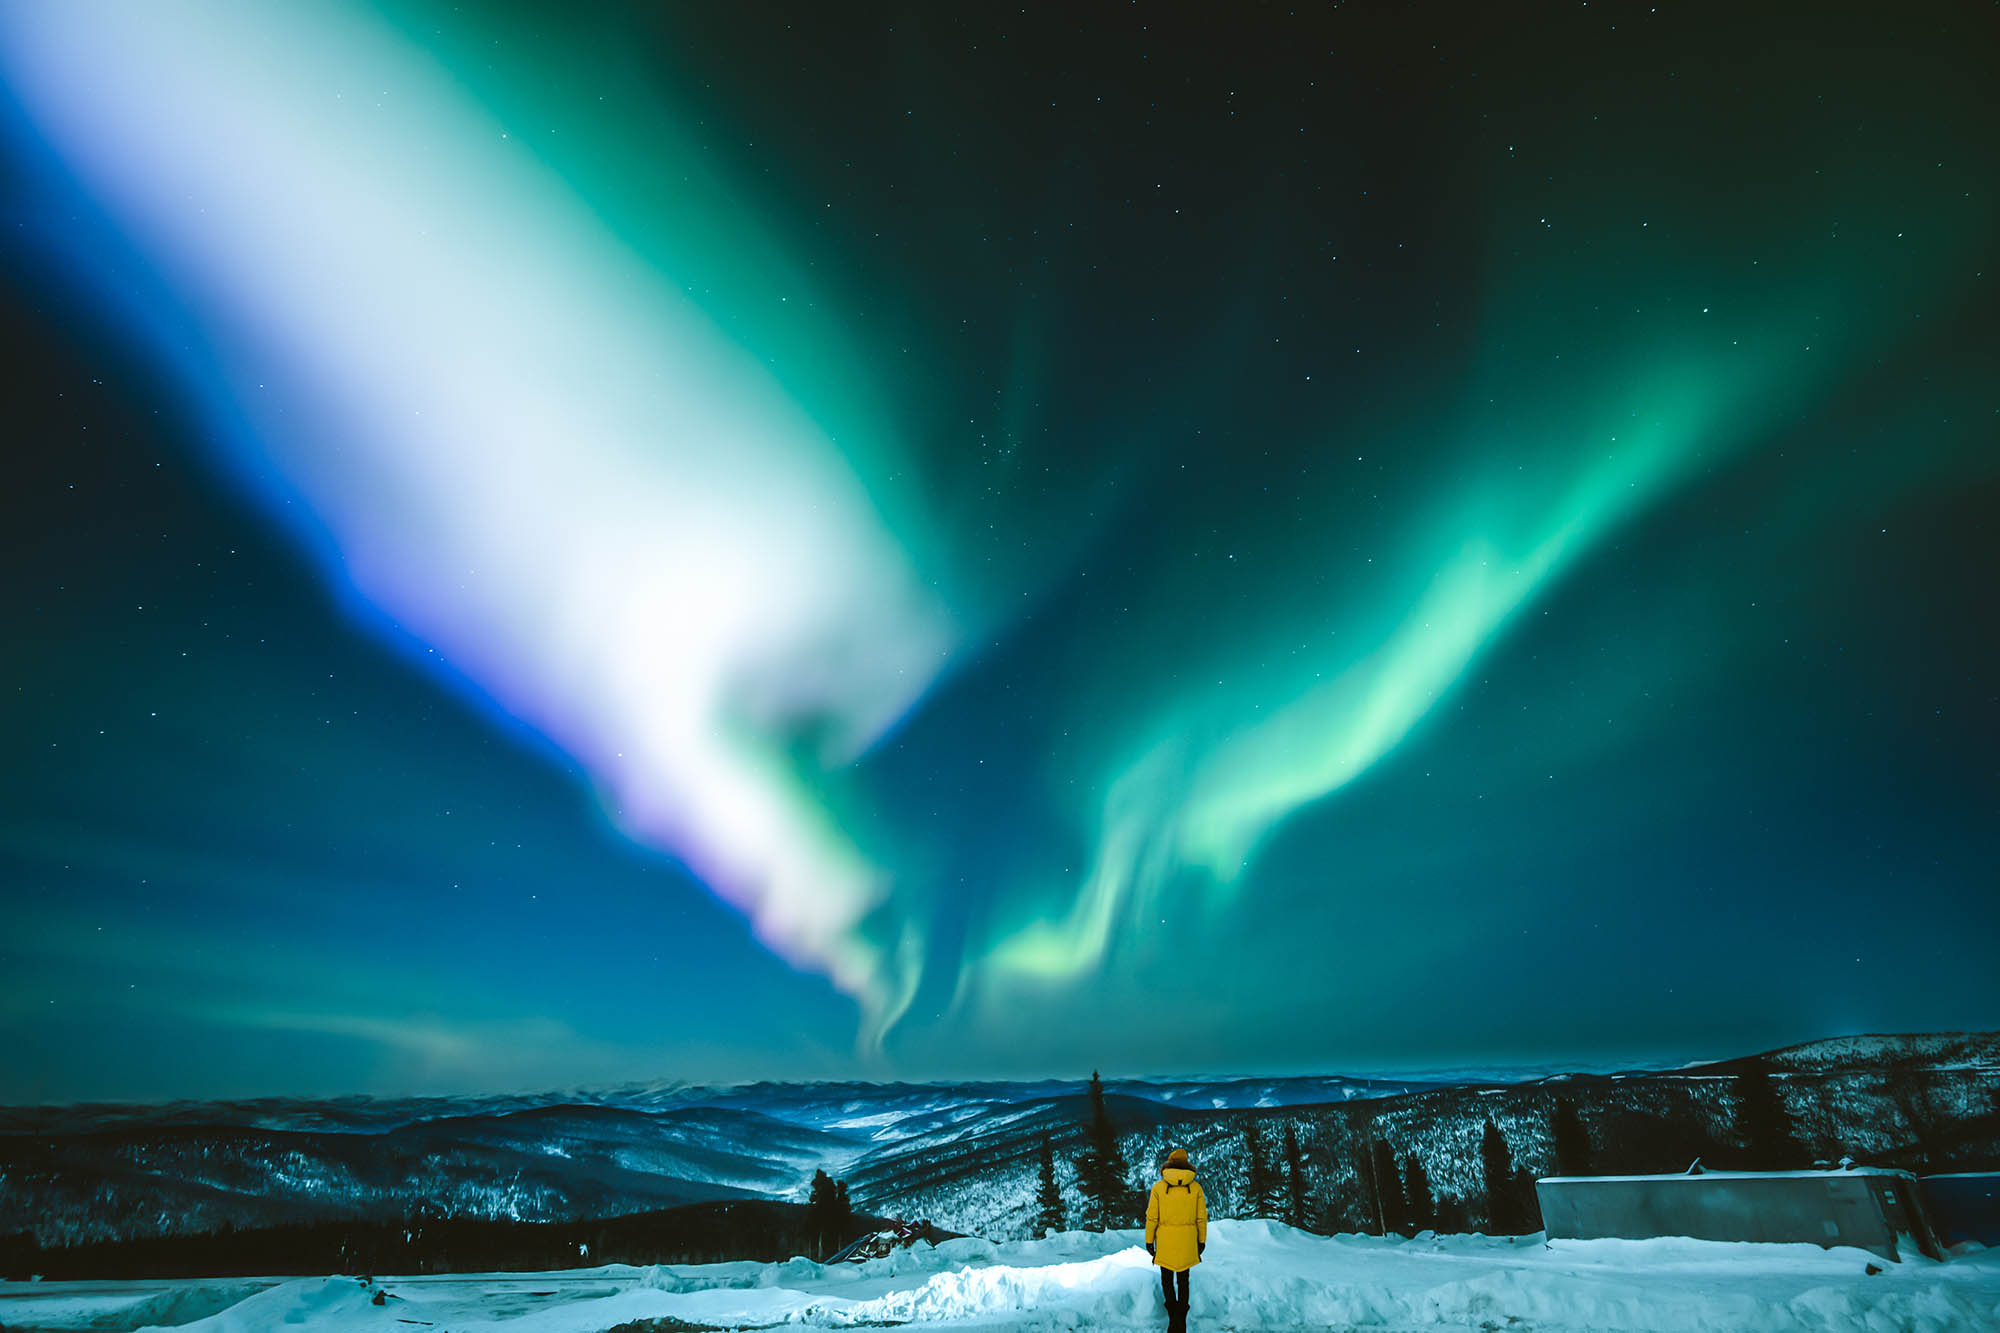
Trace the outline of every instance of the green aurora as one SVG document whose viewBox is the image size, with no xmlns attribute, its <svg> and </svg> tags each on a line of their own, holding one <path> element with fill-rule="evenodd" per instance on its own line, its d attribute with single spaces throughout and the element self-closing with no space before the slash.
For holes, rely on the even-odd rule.
<svg viewBox="0 0 2000 1333">
<path fill-rule="evenodd" d="M 551 405 L 546 465 L 704 499 L 752 568 L 735 611 L 761 656 L 717 652 L 702 742 L 635 776 L 618 741 L 654 724 L 611 702 L 600 730 L 567 729 L 609 642 L 699 659 L 671 599 L 632 611 L 661 642 L 598 635 L 622 591 L 568 572 L 522 640 L 574 650 L 536 677 L 480 611 L 425 620 L 419 545 L 370 546 L 339 515 L 408 503 L 397 482 L 334 475 L 242 386 L 221 333 L 210 384 L 141 329 L 222 327 L 169 271 L 152 321 L 79 313 L 63 366 L 136 355 L 125 394 L 171 405 L 161 447 L 233 524 L 310 558 L 327 605 L 282 607 L 251 591 L 207 615 L 337 622 L 345 659 L 418 662 L 381 676 L 382 698 L 442 699 L 509 743 L 472 778 L 462 740 L 396 760 L 398 792 L 541 780 L 513 817 L 569 846 L 633 844 L 680 870 L 616 894 L 721 897 L 731 908 L 656 929 L 643 985 L 576 936 L 549 944 L 549 985 L 509 996 L 488 962 L 452 950 L 418 989 L 385 973 L 364 1001 L 273 978 L 166 982 L 194 1072 L 98 1082 L 51 1055 L 31 997 L 0 1032 L 43 1071 L 0 1094 L 306 1087 L 318 1076 L 229 1033 L 300 1031 L 356 1044 L 340 1076 L 377 1088 L 507 1079 L 506 1033 L 552 1032 L 532 1077 L 890 1072 L 913 1075 L 1671 1058 L 1860 1028 L 1991 1026 L 2000 989 L 1980 962 L 1998 939 L 1993 574 L 1995 106 L 1971 41 L 1911 14 L 1734 19 L 1595 5 L 1525 24 L 1494 15 L 1085 16 L 957 9 L 366 7 L 305 4 L 128 57 L 266 66 L 231 97 L 296 119 L 300 179 L 383 138 L 410 147 L 370 200 L 328 195 L 363 235 L 381 208 L 457 222 L 454 246 L 526 258 L 455 297 L 435 326 L 546 311 L 545 360 L 476 369 L 497 413 L 524 384 Z M 145 790 L 106 775 L 173 765 L 148 741 L 11 775 L 0 855 L 26 915 L 14 962 L 32 979 L 75 965 L 73 934 L 113 893 L 44 894 L 55 865 L 129 878 L 172 859 L 132 823 Z M 705 390 L 791 432 L 758 455 L 649 453 L 653 329 L 683 318 L 723 346 Z M 115 277 L 166 252 L 71 160 L 49 95 L 28 88 L 13 107 L 16 205 L 77 189 L 122 241 L 66 263 Z M 36 630 L 11 657 L 23 754 L 135 683 L 77 678 L 74 637 Z M 369 123 L 316 135 L 291 68 L 384 82 Z M 455 830 L 381 824 L 369 857 L 383 867 L 453 860 Z M 504 935 L 515 882 L 558 887 L 598 873 L 580 852 L 504 872 L 482 909 Z M 14 622 L 44 614 L 58 561 L 10 564 Z M 419 929 L 448 937 L 465 899 L 406 886 L 397 898 Z M 339 894 L 337 872 L 253 874 L 252 899 Z M 147 549 L 136 519 L 79 555 L 110 579 Z M 660 791 L 750 792 L 693 834 Z M 305 531 L 243 476 L 281 474 L 325 526 Z M 238 818 L 209 818 L 200 865 L 245 864 Z M 331 360 L 339 321 L 302 321 L 283 355 Z M 342 734 L 309 741 L 336 767 L 395 741 Z M 80 963 L 107 978 L 146 964 L 130 939 Z M 509 533 L 542 533 L 554 490 L 509 509 Z M 194 888 L 157 909 L 185 929 L 213 909 Z M 758 995 L 727 1021 L 699 1017 L 720 986 Z M 254 442 L 232 460 L 200 442 L 224 420 Z M 528 560 L 494 606 L 538 607 Z M 251 914 L 247 937 L 323 949 Z M 838 509 L 822 541 L 784 516 Z M 130 1021 L 100 998 L 79 1032 Z M 12 61 L 53 39 L 15 23 Z M 405 260 L 371 238 L 379 273 Z"/>
</svg>

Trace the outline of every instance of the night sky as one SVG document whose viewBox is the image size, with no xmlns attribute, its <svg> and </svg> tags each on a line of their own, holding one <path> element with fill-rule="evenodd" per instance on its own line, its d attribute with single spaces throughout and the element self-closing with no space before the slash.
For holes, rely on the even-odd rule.
<svg viewBox="0 0 2000 1333">
<path fill-rule="evenodd" d="M 0 312 L 8 345 L 0 548 L 0 1101 L 527 1089 L 620 1080 L 1205 1073 L 1681 1061 L 1847 1032 L 2000 1027 L 2000 344 L 1991 6 L 1380 6 L 936 5 L 118 4 L 0 5 Z"/>
</svg>

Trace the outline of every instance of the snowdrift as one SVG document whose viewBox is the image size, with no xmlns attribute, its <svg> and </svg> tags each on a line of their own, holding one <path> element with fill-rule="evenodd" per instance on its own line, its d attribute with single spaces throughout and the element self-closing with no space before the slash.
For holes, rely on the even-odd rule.
<svg viewBox="0 0 2000 1333">
<path fill-rule="evenodd" d="M 868 1263 L 823 1266 L 806 1260 L 642 1268 L 614 1266 L 555 1274 L 488 1274 L 382 1279 L 376 1287 L 349 1277 L 306 1278 L 231 1290 L 218 1283 L 154 1287 L 106 1284 L 6 1284 L 0 1287 L 0 1323 L 11 1329 L 136 1329 L 165 1319 L 190 1333 L 260 1333 L 281 1327 L 305 1333 L 397 1333 L 426 1324 L 460 1333 L 602 1333 L 627 1326 L 830 1329 L 895 1325 L 991 1329 L 1155 1329 L 1163 1323 L 1157 1279 L 1134 1232 L 1066 1234 L 998 1245 L 974 1238 L 914 1247 Z M 1884 1266 L 1860 1250 L 1675 1240 L 1541 1243 L 1538 1238 L 1313 1236 L 1270 1222 L 1213 1222 L 1207 1260 L 1193 1272 L 1191 1328 L 1224 1330 L 1424 1329 L 1649 1330 L 1655 1333 L 1856 1329 L 1932 1333 L 2000 1327 L 2000 1251 L 1970 1250 L 1944 1264 L 1926 1261 Z M 225 1291 L 235 1303 L 209 1314 Z"/>
</svg>

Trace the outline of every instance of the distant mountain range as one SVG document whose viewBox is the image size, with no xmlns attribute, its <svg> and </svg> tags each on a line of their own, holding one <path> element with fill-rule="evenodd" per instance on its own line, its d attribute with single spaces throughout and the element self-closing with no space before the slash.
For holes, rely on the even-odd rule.
<svg viewBox="0 0 2000 1333">
<path fill-rule="evenodd" d="M 833 1131 L 889 1127 L 912 1118 L 952 1108 L 984 1104 L 1017 1104 L 1074 1095 L 1085 1090 L 1083 1080 L 1026 1082 L 902 1083 L 842 1082 L 711 1085 L 659 1082 L 538 1093 L 411 1098 L 269 1098 L 214 1102 L 88 1103 L 46 1107 L 0 1107 L 0 1133 L 53 1134 L 147 1126 L 228 1125 L 298 1131 L 377 1132 L 435 1119 L 509 1115 L 558 1107 L 590 1106 L 656 1113 L 702 1108 L 746 1110 L 806 1127 Z M 1307 1104 L 1382 1097 L 1422 1088 L 1476 1081 L 1472 1076 L 1426 1075 L 1419 1077 L 1300 1076 L 1107 1081 L 1106 1088 L 1117 1094 L 1212 1109 Z M 1529 1080 L 1547 1071 L 1519 1070 L 1482 1074 L 1500 1081 Z"/>
<path fill-rule="evenodd" d="M 1058 1150 L 1060 1179 L 1076 1204 L 1071 1166 L 1088 1108 L 1080 1081 L 939 1084 L 756 1084 L 711 1088 L 662 1083 L 563 1093 L 455 1098 L 292 1100 L 0 1109 L 0 1233 L 30 1229 L 42 1245 L 350 1218 L 384 1221 L 416 1216 L 567 1222 L 728 1199 L 799 1199 L 816 1169 L 847 1178 L 857 1206 L 885 1215 L 928 1218 L 951 1229 L 1001 1237 L 1025 1233 L 1042 1139 Z M 1558 1094 L 1587 1107 L 1608 1147 L 1650 1140 L 1673 1166 L 1690 1143 L 1726 1146 L 1730 1085 L 1745 1068 L 1766 1068 L 1784 1085 L 1805 1140 L 1888 1161 L 1915 1150 L 1977 1154 L 2000 1085 L 2000 1034 L 1844 1038 L 1688 1069 L 1471 1078 L 1303 1077 L 1111 1081 L 1106 1096 L 1137 1188 L 1170 1141 L 1193 1150 L 1222 1216 L 1240 1193 L 1246 1126 L 1290 1124 L 1301 1137 L 1326 1209 L 1349 1190 L 1356 1145 L 1379 1135 L 1425 1157 L 1440 1192 L 1469 1190 L 1468 1147 L 1489 1113 L 1507 1129 L 1518 1159 L 1532 1168 L 1547 1154 L 1546 1110 Z"/>
</svg>

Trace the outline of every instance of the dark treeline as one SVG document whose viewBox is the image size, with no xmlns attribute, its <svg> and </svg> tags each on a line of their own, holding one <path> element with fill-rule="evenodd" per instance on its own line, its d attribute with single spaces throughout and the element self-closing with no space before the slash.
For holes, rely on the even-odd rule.
<svg viewBox="0 0 2000 1333">
<path fill-rule="evenodd" d="M 27 1231 L 0 1237 L 0 1278 L 20 1281 L 38 1273 L 47 1280 L 173 1278 L 342 1273 L 354 1275 L 557 1270 L 617 1262 L 636 1265 L 703 1263 L 743 1260 L 774 1262 L 800 1255 L 822 1256 L 856 1234 L 888 1225 L 881 1217 L 845 1214 L 835 1221 L 815 1212 L 811 1205 L 758 1201 L 728 1201 L 580 1222 L 528 1222 L 420 1217 L 394 1222 L 354 1220 L 98 1242 L 42 1249 Z M 831 1224 L 843 1228 L 837 1237 L 826 1233 Z"/>
<path fill-rule="evenodd" d="M 799 1252 L 816 1259 L 827 1259 L 851 1238 L 855 1224 L 846 1182 L 832 1178 L 823 1170 L 816 1170 L 810 1189 L 804 1220 L 804 1231 L 810 1242 L 809 1248 Z"/>
<path fill-rule="evenodd" d="M 1401 1152 L 1379 1126 L 1370 1123 L 1359 1139 L 1349 1136 L 1346 1158 L 1327 1152 L 1325 1127 L 1306 1131 L 1319 1151 L 1309 1155 L 1297 1125 L 1288 1119 L 1282 1127 L 1282 1150 L 1273 1153 L 1266 1133 L 1254 1119 L 1243 1127 L 1238 1153 L 1241 1185 L 1223 1201 L 1224 1215 L 1273 1219 L 1309 1231 L 1412 1235 L 1425 1231 L 1525 1235 L 1541 1228 L 1532 1172 L 1516 1165 L 1505 1133 L 1488 1117 L 1475 1141 L 1441 1149 L 1433 1136 L 1430 1143 L 1431 1165 L 1416 1148 Z M 1469 1183 L 1455 1194 L 1439 1194 L 1432 1185 L 1432 1166 Z"/>
</svg>

